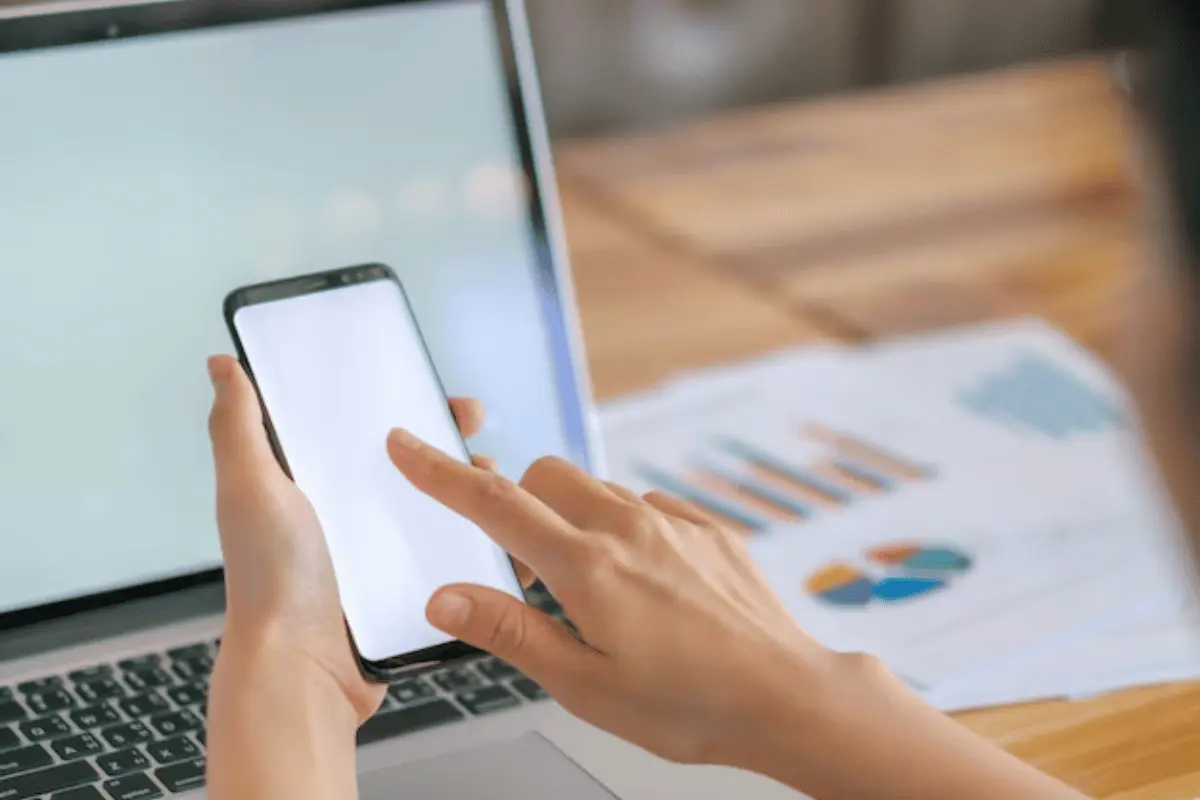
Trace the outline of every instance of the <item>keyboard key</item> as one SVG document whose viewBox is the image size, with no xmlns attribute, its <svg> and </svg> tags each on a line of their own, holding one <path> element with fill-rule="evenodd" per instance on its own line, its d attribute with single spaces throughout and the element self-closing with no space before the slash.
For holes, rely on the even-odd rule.
<svg viewBox="0 0 1200 800">
<path fill-rule="evenodd" d="M 5 702 L 13 699 L 14 695 L 13 690 L 7 686 L 0 686 L 0 702 Z"/>
<path fill-rule="evenodd" d="M 194 683 L 168 689 L 167 694 L 177 706 L 183 707 L 206 704 L 208 691 L 207 686 L 198 683 Z"/>
<path fill-rule="evenodd" d="M 152 740 L 154 736 L 148 727 L 136 721 L 130 723 L 108 727 L 101 730 L 101 735 L 114 749 L 118 749 Z"/>
<path fill-rule="evenodd" d="M 122 698 L 128 696 L 129 692 L 113 677 L 104 677 L 85 682 L 78 683 L 75 688 L 77 693 L 85 703 L 92 703 L 100 700 Z"/>
<path fill-rule="evenodd" d="M 170 671 L 180 682 L 188 683 L 203 679 L 204 676 L 196 673 L 192 668 L 183 663 L 177 662 L 171 665 Z"/>
<path fill-rule="evenodd" d="M 210 655 L 210 647 L 208 643 L 202 642 L 175 648 L 168 650 L 166 654 L 171 660 L 175 661 L 184 659 Z"/>
<path fill-rule="evenodd" d="M 90 783 L 99 777 L 95 769 L 86 761 L 76 761 L 33 772 L 29 772 L 6 779 L 0 780 L 0 800 L 24 800 Z"/>
<path fill-rule="evenodd" d="M 211 674 L 214 662 L 211 656 L 206 655 L 198 656 L 180 659 L 176 660 L 176 666 L 185 668 L 190 671 L 193 675 L 207 675 Z"/>
<path fill-rule="evenodd" d="M 154 688 L 171 685 L 175 681 L 164 669 L 157 668 L 125 672 L 123 676 L 125 682 L 134 692 L 139 692 Z"/>
<path fill-rule="evenodd" d="M 68 761 L 102 752 L 104 747 L 90 732 L 66 738 L 59 739 L 51 742 L 51 748 L 63 761 Z"/>
<path fill-rule="evenodd" d="M 49 800 L 106 800 L 99 790 L 93 786 L 84 786 L 53 794 Z"/>
<path fill-rule="evenodd" d="M 526 677 L 522 677 L 512 682 L 511 687 L 530 701 L 538 701 L 549 696 L 542 687 L 532 680 Z"/>
<path fill-rule="evenodd" d="M 26 709 L 15 699 L 10 701 L 0 701 L 0 723 L 6 723 L 13 722 L 24 719 L 29 715 Z"/>
<path fill-rule="evenodd" d="M 70 734 L 72 730 L 69 724 L 58 715 L 54 715 L 21 723 L 19 727 L 24 736 L 31 741 L 40 741 Z"/>
<path fill-rule="evenodd" d="M 134 671 L 157 668 L 162 664 L 162 657 L 158 654 L 148 654 L 144 655 L 125 659 L 118 662 L 120 669 L 124 671 Z"/>
<path fill-rule="evenodd" d="M 155 770 L 154 776 L 172 793 L 180 793 L 201 787 L 205 781 L 205 759 L 199 758 Z"/>
<path fill-rule="evenodd" d="M 449 667 L 433 672 L 429 677 L 437 686 L 447 692 L 455 692 L 467 689 L 479 687 L 484 685 L 483 681 L 474 673 L 463 667 Z"/>
<path fill-rule="evenodd" d="M 135 774 L 111 780 L 103 784 L 104 791 L 114 800 L 148 800 L 152 798 L 159 798 L 163 796 L 161 789 L 146 775 Z"/>
<path fill-rule="evenodd" d="M 199 742 L 202 747 L 206 747 L 206 730 L 202 729 L 194 734 L 195 737 Z"/>
<path fill-rule="evenodd" d="M 475 664 L 480 673 L 491 680 L 498 681 L 504 680 L 509 678 L 520 677 L 520 673 L 513 667 L 507 663 L 495 658 L 486 658 Z"/>
<path fill-rule="evenodd" d="M 21 742 L 20 737 L 10 728 L 6 726 L 0 726 L 0 751 L 8 750 L 18 747 Z"/>
<path fill-rule="evenodd" d="M 26 695 L 25 699 L 28 706 L 34 714 L 41 715 L 56 711 L 59 711 L 75 707 L 77 704 L 73 696 L 64 689 L 50 689 L 43 692 Z"/>
<path fill-rule="evenodd" d="M 82 730 L 93 729 L 121 722 L 122 718 L 112 707 L 106 704 L 98 704 L 75 711 L 69 713 L 69 717 L 76 726 Z"/>
<path fill-rule="evenodd" d="M 149 719 L 150 725 L 164 738 L 198 729 L 203 728 L 203 721 L 194 714 L 186 710 L 156 716 Z"/>
<path fill-rule="evenodd" d="M 191 740 L 184 736 L 180 736 L 150 743 L 146 749 L 149 755 L 160 764 L 167 764 L 186 759 L 194 759 L 201 755 L 200 749 Z"/>
<path fill-rule="evenodd" d="M 17 685 L 17 690 L 23 694 L 39 693 L 63 687 L 64 683 L 62 676 L 48 676 L 48 677 L 27 681 Z"/>
<path fill-rule="evenodd" d="M 433 697 L 435 693 L 432 687 L 421 679 L 410 679 L 400 681 L 389 687 L 389 695 L 401 705 L 411 705 Z"/>
<path fill-rule="evenodd" d="M 111 678 L 114 671 L 111 665 L 103 664 L 73 671 L 68 674 L 69 679 L 76 683 L 88 682 L 103 679 Z"/>
<path fill-rule="evenodd" d="M 149 768 L 151 764 L 145 755 L 136 748 L 129 748 L 118 752 L 97 756 L 96 763 L 108 776 L 117 776 L 132 772 L 141 771 Z"/>
<path fill-rule="evenodd" d="M 357 731 L 357 744 L 363 745 L 463 719 L 465 715 L 444 699 L 429 702 L 375 715 L 367 720 Z"/>
<path fill-rule="evenodd" d="M 131 718 L 136 718 L 164 712 L 171 710 L 170 704 L 157 692 L 148 692 L 148 693 L 135 696 L 119 702 L 118 704 L 122 711 Z"/>
<path fill-rule="evenodd" d="M 0 754 L 0 777 L 6 776 L 49 765 L 54 761 L 43 745 L 32 745 Z"/>
<path fill-rule="evenodd" d="M 118 698 L 126 696 L 126 690 L 114 680 L 107 678 L 103 678 L 79 684 L 75 687 L 77 695 L 86 703 L 95 703 L 102 700 Z"/>
<path fill-rule="evenodd" d="M 474 715 L 480 716 L 520 705 L 518 698 L 512 693 L 502 686 L 490 686 L 458 693 L 455 698 Z"/>
<path fill-rule="evenodd" d="M 180 680 L 189 681 L 201 679 L 212 672 L 212 657 L 205 651 L 190 655 L 180 657 L 170 663 L 170 670 L 179 676 Z"/>
</svg>

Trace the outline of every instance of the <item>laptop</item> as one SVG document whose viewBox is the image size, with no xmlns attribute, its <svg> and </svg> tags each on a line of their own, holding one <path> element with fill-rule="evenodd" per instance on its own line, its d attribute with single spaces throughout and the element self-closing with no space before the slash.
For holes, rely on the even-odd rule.
<svg viewBox="0 0 1200 800">
<path fill-rule="evenodd" d="M 582 355 L 526 21 L 521 3 L 484 0 L 246 0 L 240 2 L 170 1 L 0 6 L 0 605 L 0 800 L 124 800 L 204 796 L 205 709 L 209 674 L 219 646 L 222 589 L 205 418 L 209 402 L 203 358 L 230 348 L 221 320 L 222 295 L 238 285 L 355 263 L 387 262 L 404 281 L 448 392 L 484 399 L 490 420 L 473 445 L 515 477 L 538 456 L 554 452 L 598 473 L 602 461 Z M 671 765 L 567 715 L 532 681 L 486 656 L 404 678 L 359 734 L 362 796 L 370 800 L 414 797 L 647 800 L 795 796 L 772 782 L 728 769 Z"/>
</svg>

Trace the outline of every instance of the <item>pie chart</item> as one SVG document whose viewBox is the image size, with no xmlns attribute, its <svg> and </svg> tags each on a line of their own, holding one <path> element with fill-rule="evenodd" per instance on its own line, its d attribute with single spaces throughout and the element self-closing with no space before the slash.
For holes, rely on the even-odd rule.
<svg viewBox="0 0 1200 800">
<path fill-rule="evenodd" d="M 956 576 L 969 570 L 972 564 L 971 558 L 960 550 L 950 547 L 903 542 L 874 546 L 864 551 L 858 559 L 830 563 L 814 572 L 804 582 L 804 592 L 825 605 L 848 608 L 862 607 L 877 603 L 894 604 L 914 600 L 947 587 Z"/>
</svg>

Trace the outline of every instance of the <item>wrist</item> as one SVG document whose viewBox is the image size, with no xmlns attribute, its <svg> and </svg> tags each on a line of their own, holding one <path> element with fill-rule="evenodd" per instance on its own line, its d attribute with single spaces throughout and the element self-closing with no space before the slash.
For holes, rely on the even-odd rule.
<svg viewBox="0 0 1200 800">
<path fill-rule="evenodd" d="M 346 732 L 352 738 L 359 722 L 359 714 L 341 684 L 325 666 L 269 627 L 247 630 L 230 625 L 226 628 L 214 667 L 210 704 L 218 703 L 226 697 L 236 704 L 251 703 L 262 705 L 285 703 L 296 713 L 319 717 L 325 725 L 336 731 Z"/>
<path fill-rule="evenodd" d="M 858 654 L 821 650 L 774 663 L 758 703 L 758 735 L 747 740 L 730 765 L 767 776 L 814 796 L 837 796 L 835 789 L 858 784 L 863 752 L 888 746 L 887 737 L 902 729 L 909 714 L 922 704 L 877 658 Z"/>
<path fill-rule="evenodd" d="M 208 794 L 210 798 L 354 797 L 355 777 L 355 733 L 359 719 L 351 702 L 331 674 L 311 659 L 306 658 L 265 631 L 260 635 L 246 636 L 227 628 L 213 672 L 208 711 Z"/>
<path fill-rule="evenodd" d="M 751 741 L 735 766 L 757 772 L 814 797 L 896 797 L 957 798 L 967 797 L 1024 798 L 1028 797 L 1081 798 L 1079 794 L 978 737 L 923 702 L 877 660 L 869 656 L 825 652 L 821 657 L 804 659 L 804 666 L 774 691 L 776 709 L 761 718 L 761 735 Z"/>
</svg>

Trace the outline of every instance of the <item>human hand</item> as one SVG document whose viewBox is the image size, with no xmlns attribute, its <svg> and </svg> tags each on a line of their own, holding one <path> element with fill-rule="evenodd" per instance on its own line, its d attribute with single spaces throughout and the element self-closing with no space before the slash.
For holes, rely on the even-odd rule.
<svg viewBox="0 0 1200 800">
<path fill-rule="evenodd" d="M 217 480 L 217 518 L 224 561 L 227 604 L 222 654 L 238 649 L 277 648 L 292 667 L 312 666 L 332 679 L 352 706 L 360 722 L 372 714 L 381 702 L 386 688 L 363 680 L 349 644 L 330 556 L 315 512 L 303 493 L 279 466 L 266 435 L 257 393 L 236 359 L 217 355 L 207 365 L 216 392 L 209 423 Z M 476 400 L 452 399 L 449 404 L 464 438 L 476 434 L 483 422 L 483 408 Z M 495 468 L 489 458 L 477 457 L 473 463 L 485 472 Z"/>
<path fill-rule="evenodd" d="M 851 663 L 817 645 L 799 629 L 749 557 L 742 538 L 684 502 L 656 492 L 642 498 L 624 488 L 598 481 L 561 459 L 546 458 L 534 463 L 519 484 L 458 462 L 399 430 L 389 436 L 389 452 L 397 468 L 418 488 L 472 520 L 543 580 L 588 645 L 580 643 L 560 622 L 506 594 L 479 586 L 457 585 L 440 589 L 427 608 L 430 622 L 447 633 L 503 658 L 538 682 L 571 713 L 666 758 L 678 761 L 750 765 L 767 721 L 818 693 L 825 674 Z"/>
</svg>

